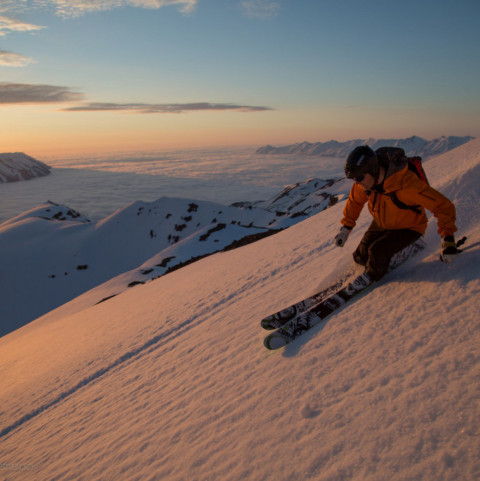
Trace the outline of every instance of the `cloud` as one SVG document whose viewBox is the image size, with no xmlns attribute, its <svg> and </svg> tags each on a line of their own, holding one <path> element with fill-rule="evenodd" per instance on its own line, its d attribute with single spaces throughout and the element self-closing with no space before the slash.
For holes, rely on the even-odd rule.
<svg viewBox="0 0 480 481">
<path fill-rule="evenodd" d="M 144 8 L 155 9 L 161 8 L 165 6 L 178 6 L 179 10 L 183 13 L 188 13 L 192 12 L 195 8 L 199 0 L 126 0 L 126 4 L 131 6 Z"/>
<path fill-rule="evenodd" d="M 12 32 L 32 32 L 40 30 L 46 27 L 21 22 L 12 18 L 7 17 L 3 16 L 0 16 L 0 37 Z"/>
<path fill-rule="evenodd" d="M 130 111 L 136 113 L 183 113 L 187 111 L 203 111 L 207 110 L 214 111 L 218 111 L 233 110 L 245 112 L 264 111 L 273 110 L 272 108 L 263 106 L 254 106 L 231 104 L 201 102 L 196 103 L 184 103 L 162 104 L 130 103 L 89 103 L 82 105 L 68 107 L 62 110 L 69 111 Z"/>
<path fill-rule="evenodd" d="M 10 10 L 16 9 L 17 10 L 21 9 L 34 8 L 53 9 L 58 16 L 65 17 L 78 17 L 88 13 L 110 10 L 117 8 L 128 7 L 136 7 L 148 9 L 158 9 L 169 6 L 177 6 L 182 13 L 189 13 L 193 11 L 197 4 L 198 0 L 25 0 L 16 6 L 10 6 Z"/>
<path fill-rule="evenodd" d="M 279 3 L 268 0 L 245 0 L 241 2 L 241 6 L 244 12 L 247 16 L 265 19 L 271 17 L 276 16 L 281 7 Z"/>
<path fill-rule="evenodd" d="M 48 85 L 38 84 L 21 84 L 4 82 L 0 82 L 0 104 L 39 103 L 59 103 L 83 100 L 83 94 L 74 91 L 68 87 Z"/>
<path fill-rule="evenodd" d="M 26 57 L 20 54 L 15 53 L 7 51 L 0 49 L 0 66 L 15 67 L 23 67 L 35 61 L 32 58 Z"/>
<path fill-rule="evenodd" d="M 212 103 L 208 102 L 186 103 L 153 104 L 149 103 L 113 103 L 91 102 L 63 108 L 62 111 L 79 112 L 83 111 L 93 112 L 116 111 L 126 111 L 140 114 L 155 113 L 181 113 L 195 111 L 222 111 L 231 110 L 243 112 L 270 111 L 274 109 L 264 106 L 241 105 L 230 103 Z M 68 103 L 81 101 L 85 98 L 83 94 L 75 91 L 71 87 L 39 84 L 27 84 L 0 82 L 0 104 L 19 104 Z"/>
</svg>

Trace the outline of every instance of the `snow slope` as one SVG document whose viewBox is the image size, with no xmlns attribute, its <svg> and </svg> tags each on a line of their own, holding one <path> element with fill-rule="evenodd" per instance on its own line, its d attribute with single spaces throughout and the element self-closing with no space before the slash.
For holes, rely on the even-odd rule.
<svg viewBox="0 0 480 481">
<path fill-rule="evenodd" d="M 109 290 L 102 289 L 102 296 L 111 297 L 133 285 L 156 278 L 191 261 L 249 240 L 267 235 L 296 223 L 327 208 L 348 192 L 346 181 L 312 179 L 289 187 L 271 200 L 232 206 L 227 206 L 212 202 L 173 198 L 161 198 L 154 202 L 133 202 L 96 224 L 68 207 L 48 202 L 0 224 L 0 263 L 2 270 L 0 281 L 0 335 L 6 334 L 96 286 L 114 278 Z M 105 298 L 100 296 L 96 302 Z"/>
<path fill-rule="evenodd" d="M 278 234 L 232 251 L 216 254 L 144 285 L 135 287 L 103 303 L 69 314 L 67 305 L 0 339 L 0 467 L 3 479 L 70 480 L 238 480 L 473 481 L 480 478 L 479 385 L 480 229 L 480 142 L 475 140 L 424 165 L 433 184 L 457 204 L 459 234 L 469 236 L 469 248 L 450 266 L 438 262 L 439 240 L 434 219 L 426 232 L 427 250 L 388 276 L 376 288 L 344 308 L 323 325 L 281 351 L 271 354 L 264 349 L 260 318 L 319 289 L 333 279 L 339 270 L 350 262 L 350 256 L 370 218 L 364 214 L 343 250 L 331 246 L 343 208 L 343 202 Z"/>
<path fill-rule="evenodd" d="M 50 167 L 47 165 L 25 154 L 17 152 L 18 153 L 0 153 L 0 183 L 7 182 L 13 182 L 32 179 L 32 178 L 45 176 L 50 174 Z"/>
</svg>

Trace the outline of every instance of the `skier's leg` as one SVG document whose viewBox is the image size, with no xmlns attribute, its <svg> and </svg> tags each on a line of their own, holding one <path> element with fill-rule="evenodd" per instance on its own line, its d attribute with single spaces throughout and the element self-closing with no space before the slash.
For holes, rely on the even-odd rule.
<svg viewBox="0 0 480 481">
<path fill-rule="evenodd" d="M 394 254 L 400 251 L 420 238 L 421 234 L 413 230 L 407 229 L 399 229 L 397 230 L 390 230 L 384 231 L 383 235 L 370 244 L 368 251 L 368 260 L 366 266 L 366 271 L 373 280 L 380 280 L 387 272 L 390 261 Z"/>
<path fill-rule="evenodd" d="M 369 258 L 369 249 L 372 244 L 373 243 L 384 235 L 386 231 L 379 228 L 375 221 L 372 221 L 368 229 L 365 233 L 361 241 L 356 249 L 353 254 L 354 261 L 359 265 L 366 266 Z"/>
</svg>

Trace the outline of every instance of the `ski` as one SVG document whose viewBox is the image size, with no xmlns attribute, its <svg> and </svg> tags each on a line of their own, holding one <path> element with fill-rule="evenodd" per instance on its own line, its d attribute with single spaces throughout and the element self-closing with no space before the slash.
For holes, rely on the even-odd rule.
<svg viewBox="0 0 480 481">
<path fill-rule="evenodd" d="M 279 328 L 292 319 L 293 319 L 298 315 L 306 311 L 328 297 L 341 288 L 346 281 L 353 275 L 354 271 L 353 268 L 349 273 L 343 276 L 332 285 L 307 298 L 296 303 L 284 309 L 261 320 L 261 327 L 267 330 L 274 330 Z"/>
<path fill-rule="evenodd" d="M 354 281 L 300 314 L 284 323 L 284 325 L 264 338 L 264 343 L 265 347 L 270 350 L 278 349 L 288 344 L 324 320 L 339 308 L 360 294 L 375 286 L 375 282 L 367 282 L 363 273 L 354 280 Z M 420 239 L 403 250 L 393 259 L 389 267 L 389 273 L 393 270 L 415 255 L 421 250 L 425 248 L 425 242 Z"/>
<path fill-rule="evenodd" d="M 268 316 L 260 321 L 261 327 L 267 330 L 274 330 L 279 328 L 299 315 L 315 306 L 341 289 L 343 285 L 353 277 L 356 269 L 353 268 L 342 276 L 332 285 L 311 296 L 277 312 Z M 389 266 L 388 272 L 394 269 L 425 247 L 425 242 L 420 239 L 396 254 L 392 259 Z"/>
<path fill-rule="evenodd" d="M 267 336 L 264 340 L 264 344 L 267 349 L 272 350 L 278 349 L 290 343 L 301 335 L 317 325 L 340 307 L 358 295 L 374 285 L 374 283 L 370 283 L 354 291 L 348 291 L 349 286 L 344 287 L 339 291 L 295 318 L 289 321 L 280 328 Z"/>
</svg>

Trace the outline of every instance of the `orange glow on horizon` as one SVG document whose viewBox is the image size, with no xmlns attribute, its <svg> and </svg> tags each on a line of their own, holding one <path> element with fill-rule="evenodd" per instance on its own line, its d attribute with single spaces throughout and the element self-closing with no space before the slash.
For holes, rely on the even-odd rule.
<svg viewBox="0 0 480 481">
<path fill-rule="evenodd" d="M 325 109 L 320 113 L 316 110 L 282 110 L 246 113 L 242 112 L 194 112 L 179 114 L 139 114 L 111 112 L 66 112 L 39 105 L 0 106 L 0 152 L 23 152 L 34 157 L 84 154 L 201 148 L 231 146 L 285 145 L 305 141 L 313 142 L 333 140 L 342 141 L 361 138 L 403 138 L 415 135 L 430 139 L 444 135 L 476 135 L 468 127 L 470 119 L 459 117 L 454 131 L 446 126 L 446 119 L 431 112 L 416 116 L 417 124 L 405 122 L 406 117 L 411 116 L 411 112 L 391 112 L 378 110 L 346 109 Z"/>
</svg>

